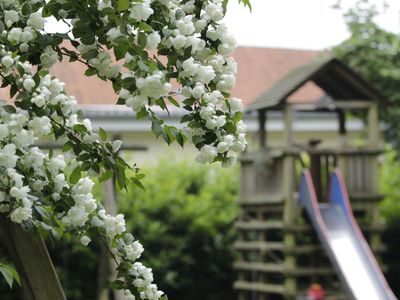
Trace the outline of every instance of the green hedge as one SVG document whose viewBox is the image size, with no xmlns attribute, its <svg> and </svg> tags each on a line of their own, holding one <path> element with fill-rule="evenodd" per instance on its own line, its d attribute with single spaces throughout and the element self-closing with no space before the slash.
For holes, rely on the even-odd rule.
<svg viewBox="0 0 400 300">
<path fill-rule="evenodd" d="M 155 167 L 145 170 L 147 177 L 144 181 L 147 191 L 136 190 L 119 194 L 119 206 L 121 211 L 126 214 L 129 227 L 137 238 L 142 242 L 146 249 L 143 259 L 153 269 L 157 283 L 168 295 L 170 299 L 203 299 L 214 300 L 233 299 L 232 285 L 234 278 L 232 267 L 234 259 L 233 243 L 235 239 L 233 224 L 238 212 L 237 198 L 239 173 L 238 168 L 230 169 L 222 169 L 217 166 L 202 166 L 194 163 L 169 161 L 164 160 Z"/>
<path fill-rule="evenodd" d="M 386 276 L 389 284 L 397 296 L 400 296 L 400 287 L 398 284 L 400 280 L 400 259 L 399 255 L 400 251 L 400 182 L 400 162 L 396 156 L 398 154 L 392 151 L 386 153 L 384 162 L 381 169 L 381 183 L 382 191 L 385 196 L 384 201 L 380 204 L 382 218 L 386 224 L 386 228 L 382 236 L 383 241 L 388 249 L 383 256 L 383 260 L 384 264 L 387 268 Z"/>
</svg>

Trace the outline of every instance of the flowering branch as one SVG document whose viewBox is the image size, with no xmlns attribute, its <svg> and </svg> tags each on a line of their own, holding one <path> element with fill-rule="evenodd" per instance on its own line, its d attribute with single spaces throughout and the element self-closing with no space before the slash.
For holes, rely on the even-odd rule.
<svg viewBox="0 0 400 300">
<path fill-rule="evenodd" d="M 122 0 L 61 0 L 39 1 L 0 0 L 0 75 L 3 80 L 3 87 L 10 86 L 10 98 L 15 97 L 15 106 L 7 105 L 0 107 L 0 213 L 6 213 L 12 221 L 26 227 L 49 232 L 59 239 L 66 232 L 79 236 L 81 243 L 86 246 L 94 237 L 102 240 L 118 266 L 117 278 L 112 284 L 113 288 L 124 290 L 127 299 L 161 299 L 163 294 L 153 282 L 152 271 L 138 262 L 144 247 L 126 231 L 124 215 L 109 216 L 92 195 L 93 182 L 88 175 L 96 175 L 101 182 L 114 176 L 120 188 L 133 184 L 142 187 L 139 169 L 126 163 L 117 153 L 123 142 L 119 141 L 110 142 L 104 129 L 94 134 L 89 119 L 82 119 L 77 111 L 75 98 L 66 94 L 63 83 L 49 74 L 48 69 L 64 57 L 69 57 L 70 61 L 79 61 L 87 66 L 86 76 L 96 76 L 103 80 L 110 80 L 119 98 L 117 104 L 130 106 L 136 113 L 137 118 L 150 118 L 153 132 L 168 143 L 177 142 L 182 146 L 189 140 L 199 151 L 196 160 L 201 163 L 221 162 L 223 166 L 233 165 L 239 152 L 244 151 L 247 143 L 245 137 L 246 128 L 241 119 L 242 101 L 228 94 L 235 83 L 236 64 L 230 56 L 237 44 L 222 22 L 225 0 L 144 0 L 140 1 Z M 158 117 L 153 107 L 169 111 L 167 103 L 182 108 L 185 112 L 181 121 L 183 128 L 176 128 Z M 63 153 L 56 156 L 33 146 L 36 140 L 43 137 L 64 141 Z M 68 24 L 70 31 L 66 34 L 44 32 L 45 20 L 51 16 Z M 69 40 L 74 49 L 62 47 L 63 40 Z"/>
</svg>

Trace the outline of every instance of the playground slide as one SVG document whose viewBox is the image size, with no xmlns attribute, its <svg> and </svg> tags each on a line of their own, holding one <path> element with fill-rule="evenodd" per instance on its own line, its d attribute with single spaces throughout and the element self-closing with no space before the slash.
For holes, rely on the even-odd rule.
<svg viewBox="0 0 400 300">
<path fill-rule="evenodd" d="M 328 255 L 350 294 L 354 299 L 361 300 L 377 300 L 396 299 L 385 279 L 368 245 L 363 236 L 359 227 L 354 218 L 342 177 L 337 169 L 331 177 L 329 203 L 318 203 L 313 183 L 309 171 L 303 171 L 300 186 L 300 202 L 306 209 L 322 243 Z"/>
</svg>

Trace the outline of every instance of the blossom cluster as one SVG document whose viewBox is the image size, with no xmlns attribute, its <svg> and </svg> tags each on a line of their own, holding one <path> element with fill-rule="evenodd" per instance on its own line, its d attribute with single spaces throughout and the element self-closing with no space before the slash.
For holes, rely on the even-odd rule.
<svg viewBox="0 0 400 300">
<path fill-rule="evenodd" d="M 230 56 L 236 46 L 235 40 L 222 22 L 224 14 L 222 0 L 143 0 L 139 1 L 109 0 L 90 1 L 60 0 L 39 1 L 0 0 L 0 73 L 4 86 L 10 86 L 10 96 L 15 98 L 15 106 L 6 105 L 0 108 L 0 212 L 9 214 L 12 221 L 23 225 L 32 224 L 59 237 L 65 231 L 78 233 L 82 244 L 86 245 L 95 237 L 105 241 L 118 262 L 118 277 L 114 287 L 124 290 L 126 299 L 160 299 L 163 294 L 153 282 L 152 271 L 137 261 L 143 251 L 142 245 L 126 232 L 124 216 L 110 216 L 92 196 L 93 181 L 86 175 L 96 175 L 101 181 L 115 176 L 120 187 L 138 183 L 138 177 L 126 175 L 129 169 L 137 175 L 138 169 L 131 167 L 117 155 L 121 141 L 108 142 L 105 130 L 94 134 L 89 120 L 81 118 L 75 108 L 76 98 L 66 95 L 63 83 L 48 74 L 48 69 L 64 57 L 86 64 L 86 76 L 95 75 L 101 79 L 110 81 L 119 97 L 118 104 L 124 104 L 132 108 L 139 118 L 148 117 L 152 122 L 152 130 L 168 143 L 175 141 L 182 145 L 188 140 L 200 150 L 196 160 L 201 163 L 221 162 L 223 166 L 232 165 L 246 146 L 246 127 L 241 120 L 242 101 L 229 94 L 234 85 L 237 65 Z M 185 109 L 181 122 L 186 125 L 182 128 L 171 127 L 155 113 L 154 106 L 169 111 L 171 104 Z M 63 154 L 55 155 L 43 151 L 33 144 L 42 137 L 64 141 Z M 45 31 L 46 19 L 52 16 L 69 24 L 71 30 L 65 34 L 50 34 Z"/>
<path fill-rule="evenodd" d="M 79 9 L 71 1 L 51 0 L 43 9 L 40 1 L 29 1 L 34 5 L 31 13 L 26 16 L 18 5 L 18 1 L 3 1 L 7 9 L 4 14 L 6 27 L 2 34 L 4 40 L 9 42 L 22 53 L 29 51 L 40 41 L 41 52 L 39 58 L 42 67 L 49 68 L 63 55 L 68 55 L 85 62 L 89 71 L 104 79 L 112 80 L 115 89 L 119 96 L 118 104 L 125 104 L 137 112 L 138 116 L 149 116 L 153 122 L 153 128 L 158 128 L 156 134 L 164 137 L 168 143 L 176 139 L 181 145 L 188 139 L 200 150 L 197 161 L 204 163 L 220 161 L 225 165 L 231 165 L 246 147 L 245 126 L 240 121 L 243 101 L 228 94 L 236 82 L 237 65 L 230 55 L 236 47 L 236 41 L 221 21 L 223 17 L 222 0 L 197 1 L 161 0 L 147 0 L 139 2 L 100 0 L 95 11 L 90 7 L 88 19 L 98 16 L 96 24 L 85 19 L 83 14 L 75 14 L 72 8 Z M 51 45 L 43 44 L 43 32 L 45 21 L 41 13 L 41 9 L 54 10 L 54 16 L 59 19 L 70 18 L 72 37 L 67 35 L 68 39 L 73 39 L 76 50 L 67 50 L 59 45 L 63 40 L 53 39 Z M 182 122 L 187 124 L 183 131 L 167 125 L 153 113 L 152 107 L 157 106 L 168 110 L 166 100 L 187 110 L 187 114 L 182 118 Z M 120 2 L 126 3 L 125 7 L 118 7 Z M 225 144 L 233 139 L 228 149 Z M 114 50 L 114 57 L 110 53 L 110 49 Z"/>
<path fill-rule="evenodd" d="M 70 172 L 85 163 L 79 159 L 72 148 L 59 155 L 51 155 L 34 146 L 35 141 L 43 137 L 50 137 L 57 129 L 58 122 L 65 122 L 65 127 L 73 132 L 77 125 L 87 128 L 80 137 L 82 143 L 92 143 L 90 147 L 95 148 L 94 143 L 102 145 L 98 135 L 92 131 L 90 121 L 86 119 L 81 121 L 73 109 L 76 103 L 75 98 L 66 96 L 63 83 L 47 74 L 41 77 L 38 83 L 33 80 L 32 67 L 28 62 L 21 63 L 18 56 L 13 58 L 11 53 L 1 49 L 0 53 L 1 61 L 0 74 L 13 74 L 18 67 L 24 73 L 15 85 L 22 90 L 16 101 L 17 106 L 24 104 L 25 109 L 5 105 L 0 107 L 0 213 L 8 213 L 13 222 L 21 224 L 32 224 L 58 234 L 64 231 L 77 232 L 83 245 L 88 245 L 91 240 L 89 230 L 95 229 L 99 238 L 105 239 L 110 250 L 118 261 L 124 264 L 127 269 L 123 285 L 126 289 L 127 299 L 134 297 L 129 290 L 136 289 L 141 299 L 159 299 L 163 294 L 153 283 L 152 271 L 136 261 L 144 250 L 142 245 L 126 232 L 124 216 L 120 214 L 116 216 L 109 215 L 93 197 L 92 190 L 94 183 L 89 177 L 82 177 L 75 183 L 71 181 Z M 112 154 L 116 153 L 121 145 L 120 141 L 115 141 L 111 146 Z M 48 116 L 42 114 L 52 111 L 53 106 L 59 107 Z M 34 216 L 39 213 L 40 219 Z"/>
<path fill-rule="evenodd" d="M 145 50 L 156 52 L 158 56 L 167 55 L 167 66 L 160 66 L 160 58 L 156 68 L 147 68 L 140 64 L 130 62 L 136 58 L 127 50 L 124 59 L 128 71 L 121 73 L 121 78 L 134 77 L 136 84 L 120 90 L 119 95 L 123 102 L 138 112 L 142 111 L 146 105 L 158 105 L 157 100 L 172 94 L 178 95 L 189 112 L 186 119 L 188 123 L 183 132 L 200 150 L 197 161 L 203 163 L 208 163 L 220 160 L 225 165 L 230 165 L 235 162 L 238 153 L 244 151 L 247 143 L 245 138 L 246 126 L 240 121 L 242 106 L 242 100 L 230 96 L 229 92 L 235 84 L 237 65 L 230 55 L 236 47 L 235 39 L 227 30 L 226 26 L 220 22 L 223 17 L 222 0 L 203 1 L 199 4 L 194 1 L 148 1 L 134 3 L 123 13 L 127 18 L 126 31 L 132 38 L 131 43 L 140 47 L 142 42 Z M 112 22 L 103 20 L 105 26 L 114 26 L 107 30 L 108 39 L 114 48 L 124 42 L 120 28 L 124 23 Z M 141 32 L 140 26 L 142 21 L 152 22 L 161 19 L 163 24 Z M 112 7 L 111 1 L 104 0 L 99 3 L 98 9 L 102 11 Z M 157 18 L 161 11 L 158 6 L 161 2 L 168 13 L 161 18 Z M 171 84 L 170 78 L 176 79 L 177 85 Z M 90 46 L 98 48 L 99 40 Z"/>
</svg>

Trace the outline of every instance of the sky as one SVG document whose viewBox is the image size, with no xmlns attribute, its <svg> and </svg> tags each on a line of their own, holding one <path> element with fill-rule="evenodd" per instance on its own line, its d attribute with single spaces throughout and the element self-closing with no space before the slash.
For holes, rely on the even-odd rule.
<svg viewBox="0 0 400 300">
<path fill-rule="evenodd" d="M 250 46 L 318 50 L 327 49 L 345 40 L 349 35 L 344 22 L 341 11 L 331 7 L 339 0 L 250 0 L 253 8 L 251 12 L 236 0 L 229 0 L 228 9 L 225 21 L 229 30 L 236 37 L 239 46 Z M 384 28 L 400 34 L 400 0 L 385 0 L 389 7 L 386 12 L 377 18 L 378 24 Z M 58 32 L 66 30 L 65 24 L 59 22 L 58 25 L 54 20 L 46 24 L 46 32 Z M 341 0 L 343 9 L 353 7 L 357 0 Z M 368 0 L 382 9 L 384 0 Z"/>
<path fill-rule="evenodd" d="M 347 38 L 349 34 L 344 23 L 341 11 L 333 9 L 332 6 L 338 0 L 251 0 L 252 6 L 252 13 L 242 5 L 239 5 L 237 0 L 229 0 L 228 11 L 225 20 L 230 32 L 234 34 L 238 42 L 239 46 L 250 46 L 321 50 L 326 49 L 339 43 Z M 389 7 L 385 14 L 376 19 L 378 24 L 388 30 L 399 33 L 400 31 L 400 0 L 385 0 Z M 356 0 L 343 0 L 341 5 L 345 8 L 351 7 L 355 4 Z M 383 0 L 370 0 L 370 2 L 375 4 L 382 8 Z"/>
</svg>

